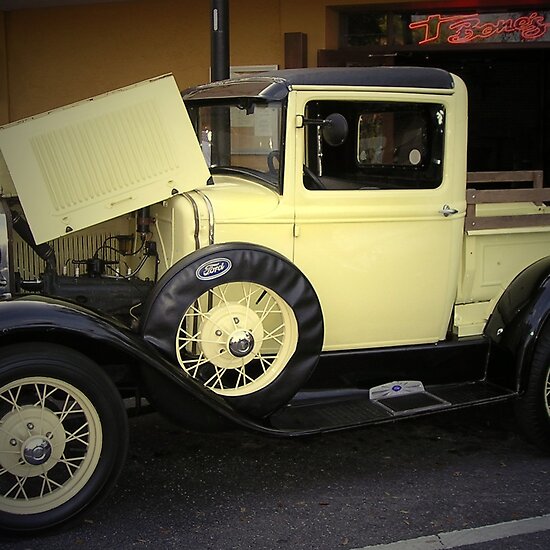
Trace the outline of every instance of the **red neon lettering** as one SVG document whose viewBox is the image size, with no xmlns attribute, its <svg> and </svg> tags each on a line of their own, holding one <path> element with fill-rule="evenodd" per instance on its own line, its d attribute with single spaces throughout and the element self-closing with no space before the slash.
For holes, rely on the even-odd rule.
<svg viewBox="0 0 550 550">
<path fill-rule="evenodd" d="M 431 42 L 436 41 L 440 38 L 441 26 L 446 23 L 463 19 L 465 17 L 469 17 L 460 15 L 454 16 L 444 16 L 437 14 L 435 15 L 430 15 L 424 20 L 414 22 L 409 24 L 409 28 L 412 30 L 424 28 L 425 33 L 424 38 L 417 44 L 422 45 Z M 433 34 L 430 27 L 431 27 L 435 22 L 435 28 Z"/>
<path fill-rule="evenodd" d="M 462 19 L 449 25 L 449 29 L 455 31 L 453 35 L 448 36 L 447 41 L 453 44 L 470 42 L 476 38 L 475 29 L 478 28 L 480 21 L 475 15 L 471 17 Z"/>
<path fill-rule="evenodd" d="M 421 45 L 439 41 L 442 30 L 445 26 L 452 33 L 446 37 L 446 41 L 451 44 L 462 44 L 471 42 L 475 40 L 485 40 L 496 35 L 515 33 L 519 33 L 520 38 L 525 41 L 536 40 L 544 36 L 550 27 L 550 23 L 545 23 L 545 16 L 534 11 L 530 15 L 516 18 L 500 19 L 494 22 L 482 22 L 478 14 L 466 15 L 444 16 L 438 14 L 429 16 L 423 20 L 414 22 L 409 25 L 410 30 L 424 29 L 424 38 L 417 43 Z"/>
</svg>

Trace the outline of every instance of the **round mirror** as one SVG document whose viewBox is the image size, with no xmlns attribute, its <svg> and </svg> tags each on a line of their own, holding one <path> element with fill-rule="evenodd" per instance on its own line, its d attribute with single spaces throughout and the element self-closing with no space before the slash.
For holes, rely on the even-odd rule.
<svg viewBox="0 0 550 550">
<path fill-rule="evenodd" d="M 338 146 L 343 144 L 348 134 L 348 124 L 346 119 L 341 113 L 333 113 L 326 117 L 322 129 L 322 135 L 325 141 L 331 146 Z"/>
</svg>

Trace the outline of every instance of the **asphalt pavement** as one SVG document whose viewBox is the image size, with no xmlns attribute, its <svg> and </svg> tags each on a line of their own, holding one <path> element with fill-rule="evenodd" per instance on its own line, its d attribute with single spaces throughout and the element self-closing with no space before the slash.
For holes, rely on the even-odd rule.
<svg viewBox="0 0 550 550">
<path fill-rule="evenodd" d="M 117 488 L 101 507 L 88 514 L 79 524 L 47 536 L 3 541 L 3 547 L 16 549 L 141 548 L 241 550 L 308 549 L 324 550 L 359 549 L 405 541 L 400 548 L 413 549 L 412 540 L 427 536 L 433 542 L 421 548 L 446 548 L 436 534 L 472 530 L 550 514 L 550 459 L 518 436 L 510 406 L 502 406 L 450 413 L 376 427 L 299 439 L 274 439 L 236 430 L 217 434 L 197 434 L 182 430 L 155 414 L 131 419 L 131 440 L 129 456 Z M 485 540 L 461 547 L 465 550 L 550 549 L 550 528 L 498 539 Z"/>
</svg>

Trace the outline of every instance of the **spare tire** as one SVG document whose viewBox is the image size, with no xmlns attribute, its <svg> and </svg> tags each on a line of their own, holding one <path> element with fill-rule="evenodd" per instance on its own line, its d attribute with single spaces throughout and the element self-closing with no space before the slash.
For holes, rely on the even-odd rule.
<svg viewBox="0 0 550 550">
<path fill-rule="evenodd" d="M 182 259 L 163 275 L 146 303 L 141 322 L 141 331 L 144 338 L 160 350 L 192 377 L 217 394 L 222 396 L 236 408 L 257 417 L 266 416 L 286 403 L 305 383 L 315 368 L 322 348 L 324 332 L 321 307 L 314 289 L 299 269 L 283 256 L 269 249 L 245 243 L 227 243 L 202 249 Z"/>
</svg>

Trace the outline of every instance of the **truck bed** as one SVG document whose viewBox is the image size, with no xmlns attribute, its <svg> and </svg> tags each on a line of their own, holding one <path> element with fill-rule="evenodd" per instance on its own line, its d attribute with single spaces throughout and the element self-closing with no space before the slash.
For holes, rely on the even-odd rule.
<svg viewBox="0 0 550 550">
<path fill-rule="evenodd" d="M 521 171 L 517 172 L 481 172 L 468 174 L 467 205 L 462 262 L 455 311 L 453 331 L 459 336 L 471 336 L 481 334 L 487 320 L 504 290 L 518 273 L 541 258 L 550 254 L 550 208 L 545 204 L 550 202 L 550 188 L 543 188 L 543 175 L 541 171 Z"/>
</svg>

